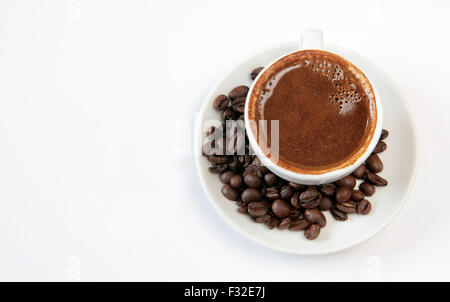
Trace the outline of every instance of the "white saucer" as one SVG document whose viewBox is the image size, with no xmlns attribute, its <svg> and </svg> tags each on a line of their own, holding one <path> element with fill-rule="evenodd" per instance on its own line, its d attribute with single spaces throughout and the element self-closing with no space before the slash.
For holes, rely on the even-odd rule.
<svg viewBox="0 0 450 302">
<path fill-rule="evenodd" d="M 333 219 L 329 212 L 325 213 L 327 220 L 327 225 L 316 240 L 310 241 L 303 238 L 303 231 L 297 232 L 285 230 L 269 230 L 265 225 L 252 222 L 248 217 L 237 212 L 235 203 L 228 200 L 220 194 L 222 185 L 216 174 L 212 174 L 208 171 L 209 163 L 207 159 L 200 155 L 196 155 L 196 164 L 201 183 L 208 198 L 221 217 L 231 226 L 245 237 L 264 246 L 276 250 L 296 254 L 307 255 L 331 253 L 351 247 L 368 239 L 373 236 L 382 229 L 397 215 L 404 204 L 414 183 L 418 158 L 418 147 L 414 123 L 407 106 L 406 102 L 399 93 L 395 85 L 388 76 L 371 62 L 351 51 L 334 45 L 324 44 L 325 49 L 341 55 L 363 69 L 368 77 L 376 86 L 384 102 L 384 128 L 389 130 L 390 134 L 386 141 L 388 149 L 379 155 L 384 163 L 385 169 L 380 175 L 387 179 L 389 183 L 388 187 L 378 188 L 374 196 L 367 198 L 373 203 L 373 208 L 370 214 L 366 216 L 355 214 L 349 215 L 348 221 L 340 222 Z M 207 97 L 202 107 L 196 128 L 194 148 L 201 151 L 202 127 L 204 121 L 215 119 L 220 120 L 220 114 L 211 106 L 216 95 L 228 93 L 232 88 L 238 85 L 251 85 L 250 72 L 258 66 L 264 66 L 276 58 L 289 52 L 296 50 L 298 46 L 298 42 L 291 42 L 272 47 L 248 58 L 240 64 L 236 66 L 214 85 Z"/>
</svg>

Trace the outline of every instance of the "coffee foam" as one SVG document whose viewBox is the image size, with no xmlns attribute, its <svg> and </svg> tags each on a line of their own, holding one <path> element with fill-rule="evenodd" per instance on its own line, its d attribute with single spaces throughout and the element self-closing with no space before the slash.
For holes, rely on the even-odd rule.
<svg viewBox="0 0 450 302">
<path fill-rule="evenodd" d="M 266 101 L 271 97 L 273 89 L 277 84 L 279 79 L 280 79 L 287 73 L 297 68 L 311 68 L 312 71 L 319 74 L 328 80 L 334 83 L 334 85 L 337 89 L 337 92 L 329 96 L 330 102 L 336 105 L 343 114 L 351 108 L 351 104 L 357 103 L 368 97 L 359 93 L 356 86 L 353 82 L 355 77 L 345 74 L 344 69 L 340 64 L 332 63 L 325 59 L 326 60 L 312 59 L 304 59 L 299 62 L 295 62 L 291 67 L 285 68 L 280 71 L 271 77 L 262 88 L 258 104 L 259 110 L 262 110 Z"/>
</svg>

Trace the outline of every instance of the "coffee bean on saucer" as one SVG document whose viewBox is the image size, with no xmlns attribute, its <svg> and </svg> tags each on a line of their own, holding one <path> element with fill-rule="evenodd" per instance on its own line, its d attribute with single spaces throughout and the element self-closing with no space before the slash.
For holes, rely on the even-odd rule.
<svg viewBox="0 0 450 302">
<path fill-rule="evenodd" d="M 300 192 L 296 191 L 298 192 L 294 192 L 290 199 L 290 202 L 293 207 L 299 209 L 297 208 L 301 208 L 301 206 L 299 202 L 299 200 Z"/>
<path fill-rule="evenodd" d="M 333 205 L 333 202 L 331 198 L 332 197 L 326 196 L 325 195 L 319 205 L 319 209 L 322 211 L 326 211 L 330 210 Z"/>
<path fill-rule="evenodd" d="M 297 208 L 293 208 L 295 209 L 291 209 L 291 211 L 289 215 L 289 217 L 294 218 L 298 218 L 303 214 L 301 210 Z"/>
<path fill-rule="evenodd" d="M 244 181 L 247 186 L 251 188 L 261 188 L 263 184 L 263 183 L 262 179 L 253 174 L 248 174 L 244 177 Z"/>
<path fill-rule="evenodd" d="M 283 200 L 279 199 L 276 199 L 272 204 L 271 209 L 274 214 L 278 217 L 280 218 L 284 218 L 290 215 L 291 211 L 291 208 L 289 204 Z"/>
<path fill-rule="evenodd" d="M 362 182 L 359 186 L 359 190 L 363 192 L 366 196 L 372 196 L 375 192 L 375 188 L 371 183 L 367 182 Z"/>
<path fill-rule="evenodd" d="M 279 218 L 275 217 L 272 216 L 267 223 L 267 225 L 269 229 L 273 229 L 277 227 L 278 227 L 279 223 L 280 225 L 281 220 Z"/>
<path fill-rule="evenodd" d="M 386 186 L 388 183 L 388 181 L 380 176 L 376 174 L 369 171 L 367 171 L 364 176 L 364 179 L 376 186 Z"/>
<path fill-rule="evenodd" d="M 358 179 L 362 179 L 364 175 L 364 174 L 367 170 L 366 166 L 363 163 L 362 165 L 355 169 L 351 175 L 356 178 Z"/>
<path fill-rule="evenodd" d="M 216 97 L 213 103 L 214 108 L 218 110 L 223 110 L 228 107 L 230 101 L 229 100 L 227 96 L 222 94 Z"/>
<path fill-rule="evenodd" d="M 356 212 L 356 206 L 357 206 L 356 202 L 355 202 L 351 200 L 341 203 L 337 203 L 336 206 L 336 208 L 340 211 L 347 214 L 351 214 Z"/>
<path fill-rule="evenodd" d="M 228 97 L 233 101 L 238 98 L 241 97 L 246 97 L 248 93 L 249 89 L 250 88 L 244 85 L 242 85 L 234 88 L 229 92 Z"/>
<path fill-rule="evenodd" d="M 305 186 L 301 184 L 297 184 L 292 182 L 288 182 L 288 185 L 292 187 L 295 190 L 302 190 L 306 187 Z"/>
<path fill-rule="evenodd" d="M 233 175 L 230 179 L 230 180 L 229 184 L 234 188 L 240 188 L 242 186 L 243 182 L 242 176 L 238 175 Z"/>
<path fill-rule="evenodd" d="M 244 205 L 240 205 L 237 210 L 239 213 L 244 214 L 248 214 L 247 207 L 247 205 L 243 204 Z"/>
<path fill-rule="evenodd" d="M 389 134 L 389 131 L 385 129 L 382 129 L 382 134 L 381 132 L 380 140 L 383 140 L 387 138 Z"/>
<path fill-rule="evenodd" d="M 254 217 L 260 217 L 266 215 L 268 212 L 266 205 L 266 203 L 261 201 L 253 201 L 248 204 L 247 209 L 249 214 Z"/>
<path fill-rule="evenodd" d="M 266 214 L 266 215 L 258 217 L 254 217 L 250 216 L 255 223 L 266 223 L 270 220 L 271 216 L 270 214 Z"/>
<path fill-rule="evenodd" d="M 375 173 L 378 173 L 382 171 L 383 169 L 383 164 L 381 160 L 376 153 L 372 153 L 368 158 L 366 161 L 366 167 L 370 170 Z"/>
<path fill-rule="evenodd" d="M 208 168 L 208 170 L 212 173 L 221 173 L 225 171 L 228 167 L 228 165 L 226 164 L 218 164 L 220 165 L 215 165 Z"/>
<path fill-rule="evenodd" d="M 258 67 L 256 68 L 251 72 L 250 77 L 253 81 L 255 79 L 262 70 L 265 67 Z"/>
<path fill-rule="evenodd" d="M 279 192 L 278 188 L 274 187 L 267 187 L 265 190 L 265 198 L 272 201 L 280 198 Z"/>
<path fill-rule="evenodd" d="M 294 220 L 290 217 L 285 217 L 287 218 L 282 219 L 279 225 L 278 224 L 278 228 L 282 230 L 287 229 L 290 227 L 291 223 Z"/>
<path fill-rule="evenodd" d="M 317 238 L 319 236 L 321 228 L 320 227 L 318 224 L 312 224 L 305 230 L 304 235 L 304 237 L 309 240 L 313 240 Z"/>
<path fill-rule="evenodd" d="M 313 208 L 318 207 L 322 199 L 322 194 L 321 196 L 320 192 L 313 188 L 308 189 L 302 193 L 301 193 L 299 198 L 301 206 L 306 209 L 311 208 Z"/>
<path fill-rule="evenodd" d="M 239 113 L 244 113 L 245 105 L 246 101 L 246 97 L 239 97 L 234 100 L 232 106 L 233 110 L 234 110 Z"/>
<path fill-rule="evenodd" d="M 356 184 L 356 180 L 355 179 L 352 175 L 349 175 L 345 177 L 336 181 L 336 185 L 341 186 L 343 186 L 348 187 L 352 189 L 354 188 Z"/>
<path fill-rule="evenodd" d="M 293 195 L 294 191 L 292 187 L 287 185 L 285 186 L 283 186 L 280 190 L 280 197 L 283 199 L 288 199 Z"/>
<path fill-rule="evenodd" d="M 362 191 L 358 190 L 353 190 L 352 192 L 351 199 L 355 201 L 360 201 L 364 199 L 365 195 Z"/>
<path fill-rule="evenodd" d="M 309 222 L 313 224 L 317 224 L 322 228 L 326 226 L 326 219 L 322 212 L 316 208 L 312 208 L 314 209 L 306 209 L 304 213 L 305 217 Z"/>
<path fill-rule="evenodd" d="M 308 228 L 309 223 L 306 219 L 295 219 L 290 223 L 289 230 L 293 231 L 297 231 L 304 230 L 307 226 Z"/>
<path fill-rule="evenodd" d="M 243 175 L 244 175 L 244 177 L 248 174 L 252 174 L 260 178 L 264 175 L 263 174 L 258 166 L 250 164 L 246 167 L 245 167 Z"/>
<path fill-rule="evenodd" d="M 241 197 L 242 201 L 247 202 L 257 201 L 261 201 L 263 198 L 261 191 L 257 190 L 259 189 L 251 188 L 247 188 L 241 193 Z"/>
<path fill-rule="evenodd" d="M 212 155 L 208 157 L 208 160 L 214 164 L 223 164 L 228 162 L 228 157 L 226 156 Z"/>
<path fill-rule="evenodd" d="M 264 179 L 265 183 L 269 186 L 273 186 L 278 182 L 278 178 L 275 174 L 271 173 L 268 173 L 264 175 Z"/>
<path fill-rule="evenodd" d="M 332 183 L 327 183 L 329 184 L 324 184 L 320 186 L 320 191 L 326 195 L 328 195 L 330 196 L 334 194 L 336 189 L 336 186 Z"/>
<path fill-rule="evenodd" d="M 348 201 L 351 197 L 352 191 L 352 189 L 348 187 L 338 187 L 337 191 L 336 189 L 335 199 L 336 197 L 336 202 L 340 203 Z"/>
<path fill-rule="evenodd" d="M 368 200 L 364 199 L 365 200 L 360 201 L 357 206 L 356 210 L 358 214 L 367 215 L 369 213 L 370 213 L 372 206 L 370 202 Z"/>
<path fill-rule="evenodd" d="M 232 171 L 226 171 L 222 173 L 221 173 L 219 177 L 220 181 L 224 184 L 229 184 L 229 182 L 231 178 L 234 174 Z"/>
<path fill-rule="evenodd" d="M 348 218 L 346 213 L 344 213 L 336 208 L 331 208 L 330 211 L 334 219 L 338 221 L 344 221 Z"/>
<path fill-rule="evenodd" d="M 387 145 L 384 141 L 380 140 L 377 144 L 373 151 L 373 153 L 380 153 L 386 150 L 387 149 Z"/>
<path fill-rule="evenodd" d="M 222 187 L 221 191 L 224 196 L 228 199 L 234 201 L 238 200 L 239 196 L 239 195 L 238 191 L 231 187 L 230 185 L 226 184 Z"/>
<path fill-rule="evenodd" d="M 237 119 L 238 115 L 233 109 L 232 107 L 227 107 L 222 113 L 222 120 L 224 121 L 229 120 L 233 120 Z"/>
</svg>

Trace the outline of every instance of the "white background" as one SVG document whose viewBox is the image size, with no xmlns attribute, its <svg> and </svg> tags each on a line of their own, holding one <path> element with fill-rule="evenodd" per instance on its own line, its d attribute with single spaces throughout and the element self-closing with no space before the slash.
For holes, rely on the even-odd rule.
<svg viewBox="0 0 450 302">
<path fill-rule="evenodd" d="M 446 1 L 105 1 L 92 0 L 16 1 L 0 1 L 0 280 L 231 281 L 284 281 L 449 280 L 450 259 L 449 141 L 450 119 L 450 44 L 447 31 L 450 27 L 449 6 Z M 421 152 L 420 166 L 414 191 L 402 211 L 389 226 L 372 239 L 349 250 L 325 256 L 303 257 L 283 254 L 262 248 L 244 239 L 221 220 L 207 200 L 198 183 L 192 155 L 174 152 L 174 146 L 192 141 L 192 133 L 181 134 L 178 125 L 191 124 L 208 91 L 221 74 L 245 57 L 272 44 L 298 39 L 301 28 L 322 27 L 327 42 L 350 48 L 373 61 L 393 78 L 408 101 L 418 126 Z"/>
</svg>

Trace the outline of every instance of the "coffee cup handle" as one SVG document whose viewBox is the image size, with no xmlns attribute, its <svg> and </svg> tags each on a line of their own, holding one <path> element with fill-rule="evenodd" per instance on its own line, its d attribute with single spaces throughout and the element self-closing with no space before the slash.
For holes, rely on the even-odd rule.
<svg viewBox="0 0 450 302">
<path fill-rule="evenodd" d="M 300 42 L 300 48 L 301 50 L 310 49 L 319 49 L 319 50 L 323 49 L 323 34 L 322 30 L 318 29 L 306 29 L 302 31 Z"/>
</svg>

